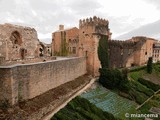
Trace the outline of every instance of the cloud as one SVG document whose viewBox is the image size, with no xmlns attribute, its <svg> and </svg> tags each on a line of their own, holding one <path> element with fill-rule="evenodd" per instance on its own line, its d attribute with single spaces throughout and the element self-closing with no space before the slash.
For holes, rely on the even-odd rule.
<svg viewBox="0 0 160 120">
<path fill-rule="evenodd" d="M 147 3 L 155 5 L 157 9 L 160 9 L 160 0 L 142 0 L 145 2 L 149 2 Z"/>
<path fill-rule="evenodd" d="M 27 0 L 30 2 L 30 6 L 36 10 L 39 11 L 45 11 L 47 15 L 48 10 L 49 11 L 52 11 L 53 13 L 58 11 L 64 8 L 64 5 L 62 1 L 64 0 L 58 1 L 60 0 Z"/>
<path fill-rule="evenodd" d="M 123 0 L 119 1 L 115 0 L 76 0 L 78 1 L 72 0 L 12 0 L 12 2 L 9 0 L 0 0 L 0 14 L 1 18 L 0 20 L 0 24 L 7 23 L 7 22 L 12 23 L 23 25 L 27 25 L 35 28 L 38 32 L 38 34 L 43 34 L 43 39 L 45 35 L 47 39 L 48 38 L 47 34 L 50 34 L 58 29 L 58 25 L 60 24 L 64 24 L 66 29 L 67 28 L 75 26 L 78 27 L 79 21 L 79 19 L 82 19 L 88 17 L 92 17 L 95 15 L 98 17 L 104 18 L 109 20 L 110 24 L 109 24 L 111 31 L 112 33 L 113 31 L 113 36 L 116 36 L 129 31 L 136 28 L 149 22 L 152 22 L 158 19 L 159 19 L 159 11 L 153 12 L 155 11 L 153 7 L 155 5 L 160 1 L 156 0 L 153 0 L 157 2 L 152 2 L 151 6 L 149 0 L 144 1 L 142 0 Z M 38 36 L 42 37 L 42 35 Z M 116 2 L 117 4 L 114 3 Z"/>
<path fill-rule="evenodd" d="M 160 31 L 159 33 L 160 27 L 160 20 L 157 21 L 153 23 L 147 24 L 140 27 L 131 31 L 119 36 L 120 37 L 115 38 L 118 39 L 124 39 L 122 40 L 128 39 L 135 36 L 143 36 L 152 37 L 158 39 L 160 38 L 159 35 L 160 37 Z"/>
<path fill-rule="evenodd" d="M 80 15 L 84 14 L 82 15 L 87 14 L 93 13 L 92 14 L 98 9 L 102 7 L 102 6 L 98 1 L 94 0 L 79 0 L 75 2 L 75 0 L 71 0 L 70 2 L 67 2 L 66 6 L 68 6 L 68 8 L 69 8 L 77 14 L 82 14 Z"/>
</svg>

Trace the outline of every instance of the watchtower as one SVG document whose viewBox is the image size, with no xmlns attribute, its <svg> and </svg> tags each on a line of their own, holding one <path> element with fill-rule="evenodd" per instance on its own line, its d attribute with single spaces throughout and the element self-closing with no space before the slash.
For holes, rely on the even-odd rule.
<svg viewBox="0 0 160 120">
<path fill-rule="evenodd" d="M 98 76 L 99 74 L 98 70 L 100 67 L 100 62 L 99 62 L 97 50 L 99 41 L 101 37 L 101 35 L 107 35 L 110 41 L 111 37 L 111 35 L 110 30 L 108 26 L 109 24 L 108 20 L 97 18 L 95 15 L 93 18 L 89 18 L 85 19 L 79 21 L 79 50 L 78 55 L 81 56 L 86 56 L 87 60 L 87 71 L 94 76 Z"/>
</svg>

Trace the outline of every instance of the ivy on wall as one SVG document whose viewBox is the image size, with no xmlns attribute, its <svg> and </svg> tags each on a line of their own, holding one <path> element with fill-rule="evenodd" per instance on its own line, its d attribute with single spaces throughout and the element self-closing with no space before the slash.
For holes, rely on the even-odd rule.
<svg viewBox="0 0 160 120">
<path fill-rule="evenodd" d="M 98 57 L 100 61 L 102 68 L 103 69 L 104 68 L 108 68 L 109 67 L 109 63 L 108 50 L 108 45 L 107 40 L 108 42 L 108 36 L 104 35 L 101 35 L 101 37 L 99 41 L 98 52 Z"/>
<path fill-rule="evenodd" d="M 66 32 L 61 32 L 61 50 L 60 55 L 63 56 L 67 56 L 68 55 L 68 51 L 67 47 L 68 45 L 66 41 Z"/>
</svg>

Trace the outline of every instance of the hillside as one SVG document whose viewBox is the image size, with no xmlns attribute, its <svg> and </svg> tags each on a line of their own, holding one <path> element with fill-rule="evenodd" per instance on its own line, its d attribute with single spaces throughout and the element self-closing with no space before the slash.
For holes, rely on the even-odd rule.
<svg viewBox="0 0 160 120">
<path fill-rule="evenodd" d="M 153 72 L 150 74 L 149 75 L 146 71 L 146 67 L 142 67 L 134 70 L 131 70 L 133 71 L 129 73 L 129 79 L 130 77 L 131 81 L 133 81 L 139 84 L 140 85 L 142 86 L 140 87 L 141 86 L 137 86 L 137 88 L 148 88 L 150 91 L 154 91 L 154 94 L 151 94 L 150 98 L 151 98 L 150 100 L 148 95 L 148 97 L 146 97 L 146 101 L 148 98 L 149 100 L 148 101 L 143 104 L 141 102 L 142 106 L 140 106 L 139 111 L 142 113 L 153 113 L 152 109 L 155 107 L 159 114 L 160 112 L 160 83 L 160 64 L 158 63 L 159 64 L 154 64 L 153 67 Z M 138 97 L 143 96 L 143 92 L 141 90 L 141 94 L 137 94 Z M 147 93 L 149 93 L 148 91 Z"/>
<path fill-rule="evenodd" d="M 158 113 L 160 108 L 160 91 L 158 92 L 156 91 L 160 90 L 160 64 L 155 64 L 154 67 L 152 74 L 148 74 L 146 71 L 146 67 L 141 67 L 130 70 L 129 74 L 128 75 L 130 85 L 130 89 L 126 92 L 116 89 L 107 89 L 99 85 L 93 88 L 95 89 L 91 89 L 84 93 L 79 97 L 78 97 L 70 102 L 66 107 L 61 110 L 54 116 L 53 116 L 52 120 L 70 120 L 74 119 L 83 120 L 117 120 L 119 119 L 124 120 L 128 120 L 131 118 L 126 118 L 125 113 L 134 114 L 132 113 L 143 114 L 154 113 Z M 144 120 L 144 118 L 133 118 L 130 120 Z M 152 119 L 154 120 L 159 120 L 160 116 L 157 118 Z"/>
</svg>

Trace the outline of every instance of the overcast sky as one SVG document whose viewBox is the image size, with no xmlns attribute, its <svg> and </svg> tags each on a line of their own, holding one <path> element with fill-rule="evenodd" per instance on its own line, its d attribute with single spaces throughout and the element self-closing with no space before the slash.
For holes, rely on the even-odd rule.
<svg viewBox="0 0 160 120">
<path fill-rule="evenodd" d="M 96 15 L 97 17 L 104 18 L 109 20 L 109 26 L 113 34 L 112 38 L 115 39 L 117 38 L 122 39 L 127 39 L 130 37 L 137 35 L 146 35 L 152 37 L 160 38 L 160 0 L 0 0 L 0 24 L 7 23 L 12 23 L 17 24 L 34 27 L 37 31 L 40 39 L 50 38 L 50 41 L 46 40 L 47 43 L 51 41 L 51 33 L 59 29 L 58 28 L 59 24 L 64 24 L 65 28 L 74 27 L 74 26 L 78 27 L 79 20 L 88 17 L 92 17 Z M 154 30 L 155 26 L 159 26 Z M 125 34 L 128 33 L 130 34 Z"/>
</svg>

